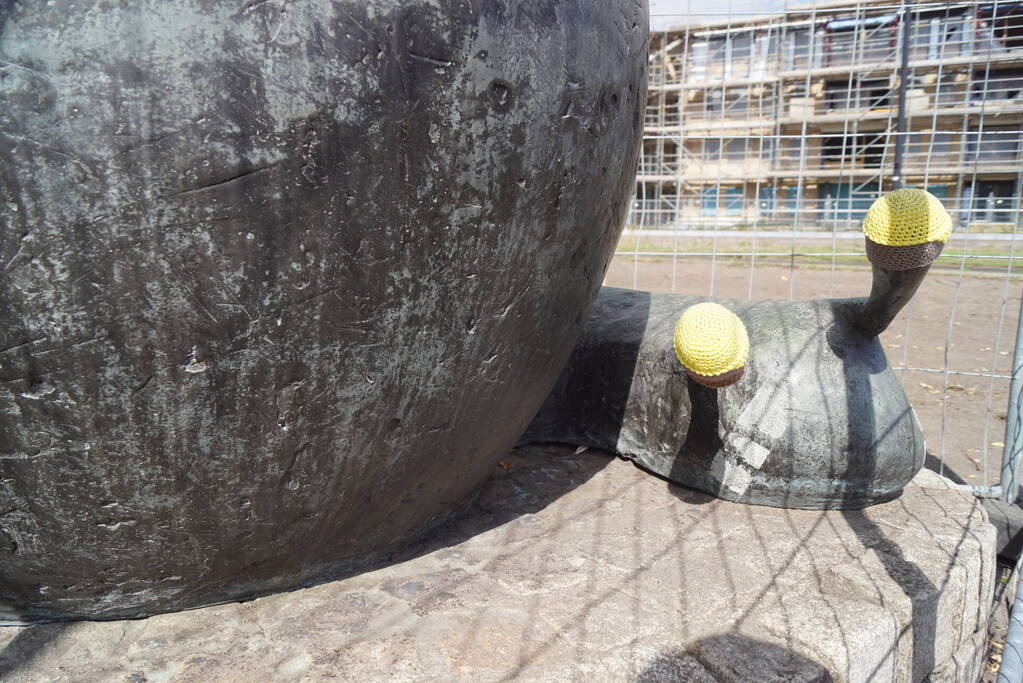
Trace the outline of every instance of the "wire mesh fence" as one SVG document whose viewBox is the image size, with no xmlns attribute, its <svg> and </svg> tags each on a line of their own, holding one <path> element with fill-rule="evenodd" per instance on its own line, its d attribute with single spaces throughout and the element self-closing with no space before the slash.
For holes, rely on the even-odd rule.
<svg viewBox="0 0 1023 683">
<path fill-rule="evenodd" d="M 651 34 L 648 104 L 636 195 L 630 219 L 607 278 L 608 285 L 742 299 L 864 296 L 871 283 L 858 225 L 872 200 L 892 188 L 899 172 L 905 185 L 925 188 L 943 200 L 955 222 L 955 233 L 917 296 L 881 339 L 923 424 L 933 467 L 972 486 L 993 486 L 999 483 L 1023 275 L 1023 250 L 1019 244 L 1023 166 L 1023 2 L 898 3 L 861 1 L 823 4 L 776 12 L 692 13 L 657 18 L 677 25 Z"/>
</svg>

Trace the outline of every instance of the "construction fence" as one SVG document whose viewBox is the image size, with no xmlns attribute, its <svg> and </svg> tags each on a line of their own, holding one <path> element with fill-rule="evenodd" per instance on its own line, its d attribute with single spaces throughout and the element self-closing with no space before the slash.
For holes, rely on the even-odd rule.
<svg viewBox="0 0 1023 683">
<path fill-rule="evenodd" d="M 1015 498 L 1015 486 L 1000 490 L 1002 453 L 1015 454 L 1005 435 L 1015 409 L 1010 400 L 1021 294 L 1019 235 L 1023 168 L 1023 2 L 892 2 L 826 3 L 778 12 L 711 17 L 689 14 L 675 15 L 674 27 L 652 33 L 644 141 L 631 216 L 606 282 L 613 285 L 737 299 L 866 296 L 871 281 L 858 226 L 867 208 L 880 194 L 902 185 L 925 188 L 943 200 L 955 222 L 955 234 L 913 302 L 881 338 L 892 364 L 899 372 L 927 435 L 931 465 L 981 494 Z"/>
</svg>

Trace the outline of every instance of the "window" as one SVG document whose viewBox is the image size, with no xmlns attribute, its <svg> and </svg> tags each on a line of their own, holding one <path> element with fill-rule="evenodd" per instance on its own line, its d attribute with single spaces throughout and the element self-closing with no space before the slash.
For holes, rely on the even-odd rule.
<svg viewBox="0 0 1023 683">
<path fill-rule="evenodd" d="M 734 78 L 749 76 L 750 64 L 753 42 L 751 33 L 743 33 L 731 36 L 731 61 L 729 75 Z"/>
<path fill-rule="evenodd" d="M 724 159 L 732 161 L 740 161 L 746 158 L 746 138 L 730 138 L 725 145 Z"/>
<path fill-rule="evenodd" d="M 886 142 L 887 136 L 882 135 L 880 136 L 866 136 L 859 138 L 856 153 L 859 164 L 866 167 L 880 167 L 884 161 L 886 149 Z"/>
<path fill-rule="evenodd" d="M 832 136 L 823 139 L 821 152 L 822 164 L 844 163 L 852 167 L 880 167 L 884 161 L 886 149 L 885 150 L 886 135 L 882 134 L 868 133 L 854 136 Z"/>
<path fill-rule="evenodd" d="M 724 37 L 713 37 L 708 42 L 709 55 L 708 64 L 708 71 L 709 75 L 727 75 L 730 68 L 728 49 L 728 40 Z"/>
<path fill-rule="evenodd" d="M 966 37 L 966 20 L 961 10 L 950 11 L 948 7 L 937 10 L 915 13 L 911 27 L 911 58 L 915 60 L 922 59 L 937 59 L 944 55 L 948 57 L 960 54 Z"/>
<path fill-rule="evenodd" d="M 754 195 L 757 199 L 758 207 L 761 212 L 772 212 L 775 207 L 775 190 L 774 186 L 768 185 L 760 185 L 753 188 Z"/>
<path fill-rule="evenodd" d="M 917 78 L 914 83 L 915 88 L 933 91 L 936 104 L 940 106 L 958 106 L 968 104 L 966 100 L 972 95 L 962 83 L 957 83 L 955 74 L 942 74 L 940 81 L 931 86 Z"/>
<path fill-rule="evenodd" d="M 749 88 L 732 88 L 727 90 L 719 89 L 707 90 L 705 96 L 705 107 L 708 117 L 721 119 L 728 118 L 743 118 L 749 115 L 750 107 Z"/>
<path fill-rule="evenodd" d="M 807 67 L 810 63 L 811 50 L 810 41 L 810 33 L 808 29 L 797 29 L 789 32 L 787 38 L 787 44 L 785 50 L 784 68 L 790 70 Z"/>
<path fill-rule="evenodd" d="M 710 59 L 709 52 L 709 42 L 706 40 L 694 40 L 691 45 L 690 61 L 688 67 L 692 77 L 696 80 L 700 80 L 706 76 L 708 69 Z"/>
<path fill-rule="evenodd" d="M 750 67 L 750 76 L 761 78 L 765 76 L 772 70 L 773 62 L 777 48 L 777 35 L 767 32 L 761 32 L 756 35 L 752 52 Z"/>
<path fill-rule="evenodd" d="M 855 186 L 850 183 L 825 183 L 820 186 L 819 194 L 822 208 L 822 219 L 827 220 L 860 221 L 878 195 L 876 186 Z"/>
<path fill-rule="evenodd" d="M 878 62 L 888 58 L 895 52 L 897 24 L 897 15 L 889 14 L 881 16 L 857 17 L 837 19 L 828 23 L 825 28 L 825 44 L 826 66 L 846 65 L 855 62 Z"/>
<path fill-rule="evenodd" d="M 1017 161 L 1019 137 L 1014 128 L 986 128 L 982 130 L 972 130 L 966 134 L 967 146 L 967 162 L 990 163 L 1000 163 Z"/>
<path fill-rule="evenodd" d="M 747 150 L 750 156 L 760 159 L 768 163 L 774 158 L 774 151 L 777 145 L 777 138 L 762 136 L 748 140 Z"/>
<path fill-rule="evenodd" d="M 985 101 L 1018 101 L 1023 99 L 1023 70 L 1016 69 L 1002 70 L 988 70 L 982 69 L 974 72 L 973 77 L 974 81 L 970 99 L 973 104 L 979 104 Z"/>
<path fill-rule="evenodd" d="M 977 181 L 975 188 L 971 186 L 964 189 L 964 199 L 969 200 L 970 211 L 969 222 L 996 223 L 1012 221 L 1015 208 L 1014 192 L 1015 188 L 1015 182 L 1010 180 L 993 180 L 991 181 Z"/>
<path fill-rule="evenodd" d="M 856 80 L 843 79 L 841 80 L 827 81 L 825 87 L 825 109 L 828 111 L 833 111 L 857 108 L 856 85 Z"/>
<path fill-rule="evenodd" d="M 1019 3 L 1004 2 L 981 7 L 978 11 L 979 25 L 978 30 L 982 51 L 990 47 L 995 53 L 1023 49 L 1023 6 Z"/>
<path fill-rule="evenodd" d="M 721 159 L 721 138 L 708 138 L 703 141 L 703 149 L 702 158 L 706 161 L 716 161 Z"/>
<path fill-rule="evenodd" d="M 670 224 L 675 220 L 677 213 L 677 196 L 671 186 L 664 186 L 654 183 L 639 183 L 637 190 L 637 198 L 633 204 L 633 215 L 632 222 L 641 226 L 658 226 Z"/>
<path fill-rule="evenodd" d="M 702 158 L 706 161 L 712 162 L 721 160 L 736 161 L 744 160 L 747 156 L 746 145 L 747 139 L 742 137 L 734 138 L 730 137 L 725 139 L 719 138 L 707 138 L 703 140 L 703 153 Z"/>
<path fill-rule="evenodd" d="M 701 216 L 709 217 L 722 216 L 738 216 L 742 214 L 743 200 L 743 192 L 740 186 L 729 186 L 724 188 L 723 197 L 719 197 L 719 187 L 708 187 L 703 189 L 701 199 Z"/>
<path fill-rule="evenodd" d="M 719 116 L 723 109 L 723 91 L 719 89 L 707 90 L 704 95 L 704 107 L 706 115 L 715 115 Z"/>
<path fill-rule="evenodd" d="M 955 143 L 955 136 L 950 133 L 924 133 L 910 133 L 906 151 L 907 161 L 917 165 L 923 165 L 928 164 L 938 166 L 947 165 L 955 162 L 955 157 L 958 152 L 958 147 Z"/>
<path fill-rule="evenodd" d="M 859 108 L 864 108 L 874 109 L 887 107 L 891 105 L 892 88 L 889 79 L 866 79 L 854 77 L 837 80 L 827 81 L 825 87 L 825 109 L 830 111 Z"/>
<path fill-rule="evenodd" d="M 841 136 L 832 136 L 823 139 L 821 153 L 822 159 L 822 163 L 837 163 L 852 156 L 855 143 L 853 138 Z"/>
<path fill-rule="evenodd" d="M 861 105 L 871 109 L 882 108 L 890 106 L 890 96 L 892 90 L 889 79 L 861 79 L 859 85 L 861 100 Z"/>
</svg>

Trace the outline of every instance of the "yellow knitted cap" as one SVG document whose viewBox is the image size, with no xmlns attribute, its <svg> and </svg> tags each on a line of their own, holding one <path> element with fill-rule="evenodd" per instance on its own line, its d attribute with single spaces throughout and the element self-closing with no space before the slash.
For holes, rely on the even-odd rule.
<svg viewBox="0 0 1023 683">
<path fill-rule="evenodd" d="M 706 376 L 715 376 L 740 368 L 745 364 L 749 353 L 749 341 L 745 326 L 735 314 L 719 304 L 706 302 L 692 306 L 685 311 L 677 323 L 674 334 L 674 346 L 678 359 L 691 372 Z"/>
<path fill-rule="evenodd" d="M 878 244 L 889 246 L 904 246 L 917 245 L 929 242 L 947 242 L 952 230 L 952 220 L 940 201 L 927 191 L 913 188 L 903 188 L 884 195 L 875 201 L 869 209 L 863 222 L 863 231 L 867 238 Z"/>
</svg>

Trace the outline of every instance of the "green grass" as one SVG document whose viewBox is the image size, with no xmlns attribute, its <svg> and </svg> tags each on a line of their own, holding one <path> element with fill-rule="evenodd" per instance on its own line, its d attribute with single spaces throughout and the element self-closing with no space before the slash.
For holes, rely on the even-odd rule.
<svg viewBox="0 0 1023 683">
<path fill-rule="evenodd" d="M 718 260 L 724 262 L 747 263 L 754 253 L 753 240 L 721 238 L 716 241 L 696 238 L 646 238 L 622 237 L 615 255 L 630 258 L 638 251 L 638 260 L 668 260 L 678 253 L 678 260 L 696 260 L 709 258 L 713 251 Z M 836 246 L 829 239 L 793 245 L 789 242 L 776 239 L 763 239 L 756 242 L 756 262 L 768 265 L 787 265 L 792 262 L 801 267 L 818 267 L 835 265 L 846 268 L 866 268 L 870 265 L 859 244 L 848 240 L 840 240 Z M 967 257 L 962 264 L 963 270 L 979 273 L 995 272 L 1004 274 L 1008 269 L 1010 261 L 1009 244 L 1002 247 L 970 247 L 966 252 Z M 946 248 L 934 266 L 935 270 L 960 270 L 963 250 L 959 244 Z M 1023 276 L 1023 248 L 1012 252 L 1012 276 Z"/>
</svg>

